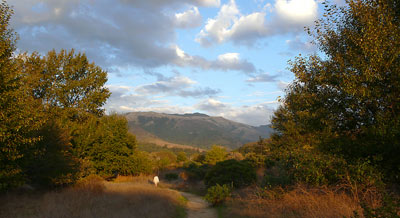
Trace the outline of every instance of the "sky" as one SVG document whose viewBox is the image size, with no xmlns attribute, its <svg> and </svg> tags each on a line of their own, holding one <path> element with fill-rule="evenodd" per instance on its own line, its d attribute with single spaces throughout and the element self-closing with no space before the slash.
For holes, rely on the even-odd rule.
<svg viewBox="0 0 400 218">
<path fill-rule="evenodd" d="M 305 55 L 318 52 L 311 39 L 304 31 L 305 26 L 311 27 L 323 12 L 323 7 L 318 0 L 7 0 L 14 10 L 11 25 L 19 35 L 18 52 L 38 52 L 45 55 L 50 50 L 70 49 L 74 48 L 76 52 L 85 52 L 89 59 L 108 72 L 108 81 L 106 85 L 112 93 L 104 107 L 108 113 L 115 112 L 151 111 L 167 113 L 203 113 L 214 116 L 221 116 L 231 120 L 255 126 L 269 124 L 274 111 L 279 105 L 278 98 L 284 96 L 284 89 L 295 77 L 289 70 L 288 61 L 300 54 Z"/>
</svg>

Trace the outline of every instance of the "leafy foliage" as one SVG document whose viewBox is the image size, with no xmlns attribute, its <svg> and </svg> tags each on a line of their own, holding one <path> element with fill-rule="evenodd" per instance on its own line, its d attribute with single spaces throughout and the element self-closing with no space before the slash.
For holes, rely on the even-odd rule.
<svg viewBox="0 0 400 218">
<path fill-rule="evenodd" d="M 210 187 L 217 184 L 232 184 L 235 188 L 246 186 L 251 184 L 256 181 L 256 175 L 255 170 L 250 164 L 245 161 L 239 161 L 232 159 L 220 162 L 219 162 L 208 171 L 204 179 L 206 186 Z"/>
<path fill-rule="evenodd" d="M 133 163 L 132 164 L 131 168 L 132 172 L 133 175 L 150 174 L 153 172 L 154 165 L 154 161 L 151 159 L 150 155 L 146 152 L 138 151 L 136 150 L 134 154 L 129 158 L 131 158 Z"/>
<path fill-rule="evenodd" d="M 90 117 L 85 124 L 77 123 L 71 131 L 73 152 L 76 157 L 90 161 L 91 165 L 95 170 L 95 172 L 104 175 L 111 175 L 117 172 L 122 175 L 128 175 L 133 173 L 133 159 L 130 157 L 133 155 L 136 144 L 135 137 L 128 132 L 127 122 L 124 117 L 115 114 L 108 116 L 104 116 L 99 119 L 95 117 Z"/>
<path fill-rule="evenodd" d="M 186 172 L 187 172 L 190 179 L 195 180 L 203 180 L 206 174 L 209 169 L 210 168 L 206 165 L 202 165 L 195 162 L 190 162 L 185 168 Z"/>
<path fill-rule="evenodd" d="M 375 1 L 371 0 L 350 0 L 347 6 L 341 8 L 326 5 L 326 12 L 324 18 L 318 21 L 313 35 L 318 46 L 324 54 L 324 58 L 314 55 L 307 58 L 297 57 L 291 64 L 291 70 L 296 76 L 295 81 L 288 87 L 286 96 L 272 121 L 274 128 L 280 132 L 273 137 L 276 146 L 298 148 L 306 147 L 329 154 L 341 156 L 351 163 L 366 158 L 374 164 L 378 164 L 386 173 L 387 178 L 398 179 L 392 176 L 400 174 L 400 159 L 396 157 L 400 147 L 400 101 L 400 89 L 400 32 L 399 5 L 398 1 L 384 0 Z"/>
<path fill-rule="evenodd" d="M 61 127 L 61 125 L 56 121 L 50 119 L 42 128 L 38 134 L 41 136 L 41 139 L 30 152 L 26 153 L 22 164 L 25 174 L 29 179 L 29 183 L 41 186 L 48 187 L 70 184 L 74 183 L 77 179 L 77 173 L 79 170 L 79 162 L 72 154 L 71 149 L 70 136 L 67 130 Z"/>
<path fill-rule="evenodd" d="M 204 198 L 205 198 L 205 200 L 215 206 L 222 204 L 227 198 L 231 196 L 231 188 L 230 186 L 226 184 L 222 185 L 216 184 L 216 185 L 211 187 L 207 189 L 207 193 Z"/>
<path fill-rule="evenodd" d="M 46 56 L 40 56 L 37 52 L 30 55 L 23 54 L 18 57 L 19 64 L 22 72 L 28 76 L 34 97 L 41 100 L 47 110 L 54 114 L 63 115 L 71 120 L 76 120 L 87 113 L 93 114 L 99 116 L 103 115 L 104 110 L 102 107 L 110 95 L 109 90 L 103 86 L 107 80 L 107 73 L 93 63 L 89 63 L 86 55 L 81 53 L 75 54 L 74 50 L 69 51 L 61 50 L 58 54 L 55 50 L 48 52 Z"/>
<path fill-rule="evenodd" d="M 400 215 L 400 199 L 393 197 L 389 195 L 385 195 L 382 203 L 379 207 L 375 208 L 372 208 L 365 203 L 362 203 L 361 205 L 363 209 L 363 216 L 366 218 L 374 218 L 379 217 L 379 218 L 383 217 L 388 218 L 398 218 Z M 360 217 L 355 211 L 354 218 Z"/>
<path fill-rule="evenodd" d="M 182 152 L 178 152 L 177 155 L 177 161 L 176 159 L 177 163 L 179 163 L 184 162 L 188 160 L 187 156 L 185 152 L 181 151 Z"/>
<path fill-rule="evenodd" d="M 228 153 L 226 150 L 226 148 L 220 146 L 214 145 L 213 145 L 211 149 L 205 154 L 205 157 L 203 163 L 205 164 L 214 165 L 218 162 L 225 160 Z"/>
<path fill-rule="evenodd" d="M 34 147 L 36 142 L 40 140 L 40 136 L 37 135 L 37 131 L 39 130 L 46 120 L 41 112 L 41 103 L 30 97 L 29 88 L 26 84 L 27 80 L 21 75 L 13 57 L 13 53 L 15 49 L 16 35 L 9 26 L 10 19 L 13 12 L 4 0 L 0 5 L 0 191 L 11 187 L 20 185 L 24 183 L 26 179 L 21 165 L 24 155 Z"/>
<path fill-rule="evenodd" d="M 303 183 L 316 186 L 342 184 L 357 186 L 360 191 L 364 188 L 375 187 L 380 187 L 382 184 L 382 174 L 367 160 L 360 160 L 350 163 L 341 157 L 329 154 L 325 154 L 320 152 L 301 149 L 296 149 L 277 152 L 269 158 L 270 165 L 267 171 L 267 184 L 272 185 L 284 185 L 296 183 Z"/>
</svg>

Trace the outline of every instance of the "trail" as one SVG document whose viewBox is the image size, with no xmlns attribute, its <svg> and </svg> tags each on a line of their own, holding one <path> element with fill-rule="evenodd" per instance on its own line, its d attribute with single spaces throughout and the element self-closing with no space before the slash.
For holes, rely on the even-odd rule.
<svg viewBox="0 0 400 218">
<path fill-rule="evenodd" d="M 193 194 L 188 193 L 184 192 L 180 192 L 181 195 L 188 199 L 187 206 L 186 206 L 188 214 L 188 218 L 217 218 L 218 216 L 216 209 L 212 208 L 207 202 L 200 197 Z"/>
</svg>

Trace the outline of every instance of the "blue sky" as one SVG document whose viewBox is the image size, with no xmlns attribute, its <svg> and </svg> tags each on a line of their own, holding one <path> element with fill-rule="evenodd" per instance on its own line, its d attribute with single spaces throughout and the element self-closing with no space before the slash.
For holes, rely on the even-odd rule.
<svg viewBox="0 0 400 218">
<path fill-rule="evenodd" d="M 52 49 L 74 49 L 79 52 L 85 52 L 89 59 L 109 72 L 107 86 L 113 93 L 105 106 L 108 112 L 154 111 L 168 113 L 188 113 L 199 112 L 221 117 L 256 126 L 269 123 L 274 110 L 278 107 L 277 97 L 284 96 L 284 89 L 294 78 L 292 73 L 287 70 L 288 66 L 287 61 L 299 54 L 311 54 L 317 51 L 304 31 L 304 26 L 312 26 L 314 21 L 321 15 L 323 7 L 317 0 L 112 0 L 9 0 L 8 3 L 13 6 L 15 13 L 12 19 L 12 25 L 19 35 L 18 50 L 31 52 L 37 51 L 43 54 Z"/>
</svg>

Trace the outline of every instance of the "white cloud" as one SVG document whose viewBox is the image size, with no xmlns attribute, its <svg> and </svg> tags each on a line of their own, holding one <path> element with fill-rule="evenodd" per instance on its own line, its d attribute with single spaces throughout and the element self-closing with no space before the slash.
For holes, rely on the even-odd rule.
<svg viewBox="0 0 400 218">
<path fill-rule="evenodd" d="M 219 55 L 216 60 L 208 60 L 202 57 L 198 56 L 192 56 L 186 53 L 181 49 L 177 46 L 175 46 L 176 58 L 174 62 L 176 65 L 183 66 L 187 66 L 199 68 L 206 70 L 222 70 L 224 71 L 233 70 L 242 72 L 246 74 L 250 74 L 255 73 L 256 69 L 254 65 L 246 60 L 242 60 L 239 53 L 227 53 Z"/>
<path fill-rule="evenodd" d="M 316 17 L 318 6 L 316 1 L 314 0 L 276 0 L 275 5 L 276 12 L 281 19 L 290 21 L 294 23 L 308 23 L 313 21 Z"/>
<path fill-rule="evenodd" d="M 208 19 L 206 24 L 203 30 L 199 34 L 195 40 L 205 46 L 211 45 L 214 41 L 218 43 L 224 42 L 229 34 L 229 27 L 231 27 L 232 23 L 236 18 L 239 13 L 239 11 L 234 0 L 230 0 L 228 4 L 223 5 L 215 19 Z"/>
<path fill-rule="evenodd" d="M 197 0 L 198 3 L 203 6 L 212 7 L 219 7 L 220 5 L 220 0 Z"/>
<path fill-rule="evenodd" d="M 212 114 L 219 114 L 223 111 L 230 107 L 229 105 L 221 102 L 217 100 L 211 98 L 202 101 L 195 105 L 195 108 L 200 110 L 205 111 Z"/>
<path fill-rule="evenodd" d="M 196 82 L 186 77 L 180 76 L 174 76 L 176 77 L 171 77 L 166 79 L 162 81 L 158 81 L 152 84 L 142 85 L 136 88 L 135 87 L 135 92 L 145 95 L 153 94 L 166 93 L 173 93 L 177 91 L 175 90 L 179 90 L 187 88 L 196 83 Z"/>
<path fill-rule="evenodd" d="M 214 116 L 221 116 L 234 121 L 251 125 L 256 126 L 270 124 L 270 119 L 274 111 L 274 107 L 279 103 L 275 101 L 271 102 L 265 102 L 249 106 L 242 106 L 236 107 L 226 103 L 211 98 L 202 101 L 195 105 L 194 106 L 195 109 L 202 111 Z"/>
<path fill-rule="evenodd" d="M 170 46 L 176 39 L 175 29 L 179 27 L 192 27 L 201 23 L 201 15 L 196 7 L 216 7 L 220 4 L 219 0 L 122 0 L 111 1 L 105 0 L 9 0 L 8 3 L 13 6 L 15 13 L 12 20 L 12 25 L 19 34 L 18 48 L 22 51 L 45 53 L 50 50 L 69 49 L 73 48 L 86 53 L 88 57 L 99 65 L 109 69 L 125 67 L 156 67 L 174 64 L 176 57 L 176 50 Z M 175 16 L 175 12 L 189 7 L 189 10 Z"/>
<path fill-rule="evenodd" d="M 202 22 L 202 17 L 200 13 L 199 12 L 197 7 L 194 7 L 182 13 L 176 13 L 175 16 L 175 25 L 180 28 L 192 28 L 200 26 Z"/>
<path fill-rule="evenodd" d="M 274 112 L 273 106 L 272 105 L 277 103 L 275 102 L 271 103 L 266 103 L 258 104 L 250 106 L 244 106 L 236 108 L 232 108 L 232 109 L 222 113 L 219 115 L 228 119 L 233 120 L 237 122 L 244 123 L 254 126 L 257 126 L 269 124 L 271 120 L 271 118 Z"/>
<path fill-rule="evenodd" d="M 218 56 L 218 60 L 224 63 L 236 63 L 238 62 L 240 58 L 239 57 L 239 53 L 226 53 Z"/>
<path fill-rule="evenodd" d="M 206 24 L 197 36 L 195 40 L 204 46 L 210 46 L 216 43 L 223 43 L 229 41 L 231 41 L 237 44 L 252 45 L 259 39 L 278 34 L 282 34 L 292 32 L 298 32 L 302 30 L 304 26 L 311 25 L 317 17 L 318 5 L 316 0 L 276 0 L 273 8 L 268 2 L 261 11 L 251 13 L 247 15 L 242 15 L 237 6 L 235 0 L 230 0 L 227 4 L 223 5 L 217 16 L 213 19 L 208 19 Z M 266 20 L 267 11 L 273 14 L 270 19 Z"/>
</svg>

